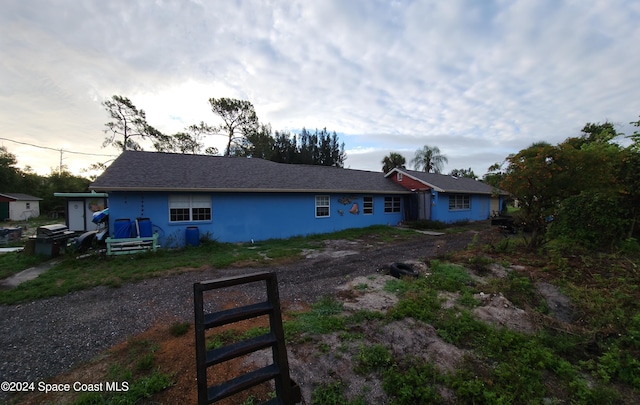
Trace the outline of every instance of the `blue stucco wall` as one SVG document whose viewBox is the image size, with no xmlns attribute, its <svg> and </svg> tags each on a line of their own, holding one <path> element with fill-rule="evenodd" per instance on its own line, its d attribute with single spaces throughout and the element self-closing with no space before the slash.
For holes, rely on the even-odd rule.
<svg viewBox="0 0 640 405">
<path fill-rule="evenodd" d="M 469 209 L 449 210 L 449 200 L 450 194 L 433 191 L 431 214 L 431 219 L 447 223 L 451 223 L 465 220 L 474 221 L 485 220 L 489 218 L 491 214 L 490 205 L 491 195 L 470 195 L 470 205 Z"/>
<path fill-rule="evenodd" d="M 213 239 L 223 242 L 245 242 L 331 232 L 350 228 L 365 227 L 378 224 L 396 225 L 403 219 L 403 213 L 384 213 L 384 195 L 373 195 L 374 207 L 373 214 L 363 214 L 363 194 L 330 194 L 330 216 L 315 218 L 315 196 L 328 194 L 314 193 L 210 193 L 212 217 L 211 221 L 181 222 L 170 223 L 169 218 L 169 194 L 149 192 L 109 192 L 110 228 L 113 235 L 115 220 L 122 218 L 149 218 L 160 237 L 159 243 L 163 246 L 173 247 L 184 246 L 187 226 L 197 226 L 201 235 L 208 234 Z M 353 214 L 349 212 L 354 203 L 358 205 L 359 213 Z"/>
</svg>

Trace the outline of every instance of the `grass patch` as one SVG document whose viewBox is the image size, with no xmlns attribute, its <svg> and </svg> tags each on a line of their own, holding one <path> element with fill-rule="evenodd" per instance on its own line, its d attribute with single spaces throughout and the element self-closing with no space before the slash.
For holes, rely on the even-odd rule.
<svg viewBox="0 0 640 405">
<path fill-rule="evenodd" d="M 311 396 L 311 403 L 318 405 L 365 405 L 366 403 L 364 395 L 360 395 L 358 398 L 351 400 L 347 399 L 345 395 L 345 384 L 341 381 L 335 381 L 321 384 L 314 389 Z"/>
<path fill-rule="evenodd" d="M 190 327 L 190 323 L 188 322 L 176 322 L 171 325 L 169 331 L 172 336 L 176 337 L 184 335 L 189 331 Z"/>
<path fill-rule="evenodd" d="M 21 271 L 39 264 L 48 259 L 38 255 L 26 255 L 22 252 L 10 252 L 8 253 L 0 254 L 0 279 L 6 278 Z"/>
<path fill-rule="evenodd" d="M 392 354 L 388 348 L 379 344 L 374 344 L 372 345 L 365 345 L 361 346 L 359 351 L 355 358 L 354 371 L 360 374 L 366 374 L 376 372 L 380 372 L 385 370 L 392 365 Z"/>
<path fill-rule="evenodd" d="M 148 252 L 129 255 L 106 257 L 96 256 L 79 259 L 69 252 L 61 262 L 35 279 L 26 282 L 13 289 L 0 291 L 0 304 L 10 304 L 55 296 L 61 296 L 76 291 L 103 285 L 117 288 L 123 284 L 161 276 L 203 266 L 222 268 L 236 264 L 262 266 L 274 263 L 274 261 L 298 258 L 304 249 L 318 249 L 324 246 L 323 241 L 331 239 L 358 239 L 366 237 L 384 242 L 408 239 L 416 236 L 413 232 L 403 229 L 381 225 L 364 228 L 349 229 L 334 233 L 263 241 L 254 244 L 248 243 L 244 244 L 222 243 L 212 240 L 203 241 L 197 249 L 192 247 L 176 250 L 161 249 L 155 252 Z M 25 256 L 19 253 L 0 254 L 0 277 L 6 277 L 41 262 L 42 258 L 35 256 Z"/>
<path fill-rule="evenodd" d="M 412 359 L 400 365 L 396 364 L 385 373 L 383 379 L 383 389 L 393 400 L 393 404 L 401 405 L 418 404 L 439 404 L 443 403 L 442 399 L 437 389 L 436 385 L 441 379 L 434 366 L 430 363 L 425 362 L 418 360 Z"/>
<path fill-rule="evenodd" d="M 71 403 L 75 405 L 101 405 L 134 404 L 150 398 L 155 394 L 160 392 L 174 384 L 172 375 L 161 371 L 156 365 L 155 352 L 159 349 L 159 345 L 153 341 L 143 340 L 131 340 L 125 350 L 127 356 L 120 356 L 120 360 L 111 365 L 103 379 L 109 382 L 111 389 L 104 388 L 103 392 L 80 393 Z"/>
<path fill-rule="evenodd" d="M 323 334 L 346 330 L 346 325 L 345 318 L 340 315 L 343 310 L 342 303 L 330 296 L 326 296 L 313 304 L 310 311 L 296 314 L 289 320 L 284 322 L 283 326 L 287 340 L 292 341 L 299 339 L 306 334 Z"/>
</svg>

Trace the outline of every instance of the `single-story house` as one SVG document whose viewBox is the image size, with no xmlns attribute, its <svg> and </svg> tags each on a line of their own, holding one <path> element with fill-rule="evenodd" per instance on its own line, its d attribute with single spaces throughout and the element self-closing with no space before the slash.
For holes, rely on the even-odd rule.
<svg viewBox="0 0 640 405">
<path fill-rule="evenodd" d="M 284 164 L 261 159 L 135 151 L 124 151 L 90 186 L 91 190 L 108 193 L 110 230 L 114 230 L 118 224 L 138 218 L 150 220 L 162 246 L 182 246 L 186 244 L 187 228 L 197 227 L 199 236 L 206 235 L 221 242 L 245 242 L 330 232 L 346 229 L 381 224 L 396 225 L 405 219 L 404 199 L 412 193 L 401 185 L 384 177 L 383 173 L 321 166 Z"/>
<path fill-rule="evenodd" d="M 474 221 L 485 220 L 502 211 L 507 193 L 480 181 L 470 178 L 408 170 L 401 168 L 395 168 L 390 171 L 385 176 L 413 193 L 407 205 L 408 216 L 417 219 L 425 219 L 450 223 L 460 221 Z"/>
<path fill-rule="evenodd" d="M 43 199 L 26 194 L 18 193 L 0 193 L 0 220 L 24 221 L 30 218 L 40 216 L 40 208 L 39 203 Z"/>
</svg>

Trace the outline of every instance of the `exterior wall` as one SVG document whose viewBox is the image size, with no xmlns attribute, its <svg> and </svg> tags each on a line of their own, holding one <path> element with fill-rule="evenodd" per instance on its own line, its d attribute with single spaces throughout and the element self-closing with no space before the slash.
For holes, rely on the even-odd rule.
<svg viewBox="0 0 640 405">
<path fill-rule="evenodd" d="M 329 195 L 321 193 L 208 193 L 211 197 L 211 221 L 169 222 L 169 193 L 109 192 L 109 217 L 111 234 L 113 235 L 115 220 L 123 218 L 150 218 L 153 230 L 159 232 L 159 243 L 163 246 L 172 247 L 185 246 L 186 227 L 197 226 L 201 236 L 207 234 L 213 239 L 223 242 L 245 242 L 337 231 L 342 229 L 362 227 L 379 224 L 395 225 L 402 221 L 403 215 L 402 195 L 399 213 L 384 213 L 384 195 L 373 195 L 373 214 L 363 214 L 363 195 L 339 194 L 330 194 L 330 208 L 328 217 L 316 217 L 315 202 L 315 195 Z M 358 214 L 349 213 L 357 203 Z"/>
<path fill-rule="evenodd" d="M 432 200 L 431 219 L 443 222 L 450 223 L 467 220 L 472 221 L 487 220 L 491 215 L 491 195 L 478 195 L 470 194 L 470 205 L 469 209 L 449 210 L 449 198 L 451 194 L 435 192 Z"/>
<path fill-rule="evenodd" d="M 423 183 L 412 178 L 406 175 L 402 175 L 402 180 L 398 181 L 398 172 L 394 172 L 388 177 L 398 184 L 410 190 L 429 190 L 430 188 Z"/>
<path fill-rule="evenodd" d="M 26 220 L 30 218 L 40 216 L 39 201 L 13 201 L 9 203 L 9 218 L 14 221 L 21 221 Z"/>
</svg>

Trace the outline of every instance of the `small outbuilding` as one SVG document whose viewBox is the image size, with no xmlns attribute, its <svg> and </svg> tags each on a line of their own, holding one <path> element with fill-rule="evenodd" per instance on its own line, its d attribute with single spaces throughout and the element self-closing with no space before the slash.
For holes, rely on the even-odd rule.
<svg viewBox="0 0 640 405">
<path fill-rule="evenodd" d="M 107 193 L 99 193 L 93 192 L 81 193 L 54 193 L 54 197 L 63 197 L 66 199 L 65 210 L 65 219 L 66 225 L 70 231 L 83 232 L 95 230 L 99 227 L 93 220 L 93 214 L 107 208 Z"/>
<path fill-rule="evenodd" d="M 39 204 L 42 198 L 20 193 L 0 193 L 0 220 L 4 221 L 8 220 L 15 221 L 24 221 L 34 217 L 40 216 L 40 208 Z"/>
</svg>

